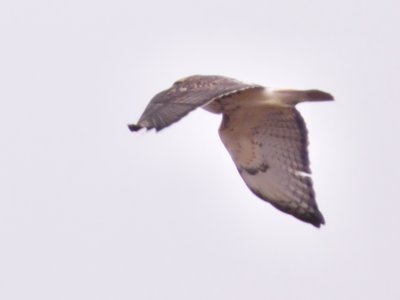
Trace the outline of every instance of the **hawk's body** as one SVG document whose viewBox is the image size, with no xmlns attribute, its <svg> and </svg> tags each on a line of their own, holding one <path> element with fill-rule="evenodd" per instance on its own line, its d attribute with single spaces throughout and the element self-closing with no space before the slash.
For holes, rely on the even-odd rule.
<svg viewBox="0 0 400 300">
<path fill-rule="evenodd" d="M 192 76 L 176 82 L 171 88 L 156 95 L 150 102 L 137 125 L 129 125 L 130 129 L 134 131 L 143 128 L 159 130 L 177 121 L 195 108 L 200 107 L 215 113 L 223 113 L 223 118 L 219 131 L 220 136 L 225 146 L 229 152 L 240 174 L 252 192 L 281 210 L 318 227 L 324 223 L 324 219 L 317 206 L 311 181 L 307 149 L 307 133 L 304 121 L 294 105 L 302 101 L 316 101 L 333 100 L 332 95 L 316 90 L 301 91 L 291 90 L 273 90 L 265 88 L 259 85 L 243 83 L 229 78 L 218 76 Z"/>
</svg>

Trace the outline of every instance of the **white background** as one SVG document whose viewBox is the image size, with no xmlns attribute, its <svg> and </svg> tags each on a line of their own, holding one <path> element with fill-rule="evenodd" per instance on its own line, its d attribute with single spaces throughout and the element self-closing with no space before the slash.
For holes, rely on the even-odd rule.
<svg viewBox="0 0 400 300">
<path fill-rule="evenodd" d="M 400 258 L 399 180 L 400 124 L 398 119 L 400 104 L 400 8 L 397 1 L 260 1 L 177 1 L 34 1 L 14 0 L 0 3 L 0 299 L 8 299 L 335 299 L 399 299 Z M 318 204 L 327 221 L 327 225 L 317 229 L 280 212 L 256 197 L 246 188 L 218 137 L 219 116 L 199 110 L 160 133 L 130 133 L 125 124 L 137 121 L 151 97 L 180 78 L 192 74 L 217 74 L 276 87 L 317 88 L 334 94 L 336 102 L 300 104 L 299 108 L 307 123 L 310 135 L 310 158 Z"/>
</svg>

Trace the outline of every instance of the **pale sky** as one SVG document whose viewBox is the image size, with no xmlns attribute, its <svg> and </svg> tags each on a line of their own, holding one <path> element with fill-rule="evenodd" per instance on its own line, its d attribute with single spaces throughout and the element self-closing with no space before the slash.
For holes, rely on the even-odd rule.
<svg viewBox="0 0 400 300">
<path fill-rule="evenodd" d="M 400 200 L 395 190 L 400 181 L 400 122 L 398 117 L 400 106 L 400 6 L 397 1 L 264 1 L 258 0 L 236 1 L 88 1 L 17 0 L 0 3 L 0 137 L 0 299 L 76 299 L 142 299 L 147 300 L 260 299 L 400 299 L 399 279 L 400 275 Z M 317 88 L 334 94 L 336 102 L 308 103 L 298 105 L 309 130 L 311 167 L 318 204 L 326 220 L 326 226 L 317 229 L 275 209 L 252 194 L 243 183 L 217 133 L 221 117 L 199 109 L 160 133 L 131 133 L 125 124 L 136 121 L 153 95 L 171 85 L 176 79 L 193 74 L 223 75 L 272 87 Z"/>
</svg>

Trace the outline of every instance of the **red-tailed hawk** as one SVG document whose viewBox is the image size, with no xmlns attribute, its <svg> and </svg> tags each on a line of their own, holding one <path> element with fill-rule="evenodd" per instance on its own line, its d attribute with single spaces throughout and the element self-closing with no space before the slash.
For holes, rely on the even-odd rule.
<svg viewBox="0 0 400 300">
<path fill-rule="evenodd" d="M 179 120 L 193 110 L 199 107 L 214 113 L 223 114 L 222 122 L 219 129 L 220 138 L 229 152 L 241 176 L 251 191 L 260 198 L 270 203 L 280 210 L 317 227 L 324 223 L 324 219 L 317 206 L 309 169 L 307 130 L 303 119 L 295 107 L 297 103 L 307 101 L 328 101 L 334 99 L 330 94 L 317 90 L 306 90 L 272 89 L 255 84 L 249 84 L 229 78 L 220 76 L 205 76 L 195 75 L 177 81 L 170 88 L 155 95 L 136 124 L 129 125 L 130 131 L 137 131 L 143 128 L 160 130 Z"/>
</svg>

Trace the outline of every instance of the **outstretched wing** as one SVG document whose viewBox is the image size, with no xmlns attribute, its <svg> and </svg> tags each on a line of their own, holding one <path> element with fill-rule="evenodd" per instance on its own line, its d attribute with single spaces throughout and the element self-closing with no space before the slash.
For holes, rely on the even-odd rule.
<svg viewBox="0 0 400 300">
<path fill-rule="evenodd" d="M 230 78 L 219 76 L 206 76 L 194 75 L 175 82 L 172 87 L 154 96 L 144 111 L 137 124 L 128 125 L 131 131 L 136 131 L 142 128 L 150 129 L 154 128 L 158 131 L 179 120 L 193 110 L 215 100 L 227 97 L 238 93 L 245 90 L 263 88 L 262 86 L 253 84 L 247 84 Z"/>
<path fill-rule="evenodd" d="M 307 131 L 304 121 L 299 112 L 293 107 L 264 106 L 260 108 L 242 108 L 224 115 L 220 130 L 220 137 L 233 158 L 241 176 L 251 191 L 263 200 L 267 201 L 280 210 L 317 227 L 324 223 L 324 219 L 317 206 L 310 173 L 308 154 L 307 148 L 308 144 Z"/>
</svg>

